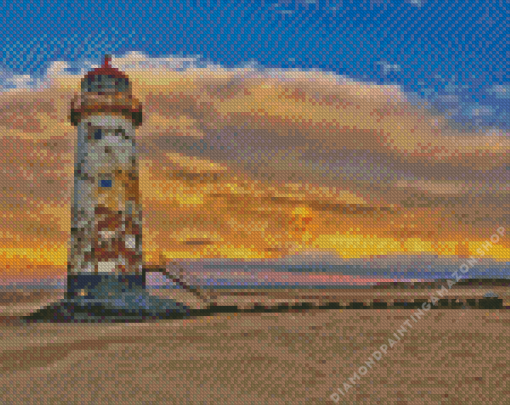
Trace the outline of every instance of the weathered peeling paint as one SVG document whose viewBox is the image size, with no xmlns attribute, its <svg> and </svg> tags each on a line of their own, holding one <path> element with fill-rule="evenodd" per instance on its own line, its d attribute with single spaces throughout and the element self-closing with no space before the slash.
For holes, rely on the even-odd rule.
<svg viewBox="0 0 510 405">
<path fill-rule="evenodd" d="M 142 212 L 135 142 L 136 130 L 131 120 L 119 115 L 102 111 L 100 107 L 96 113 L 82 115 L 77 127 L 78 140 L 75 156 L 74 192 L 72 210 L 72 224 L 68 268 L 68 276 L 83 274 L 142 275 L 143 256 L 142 243 Z"/>
</svg>

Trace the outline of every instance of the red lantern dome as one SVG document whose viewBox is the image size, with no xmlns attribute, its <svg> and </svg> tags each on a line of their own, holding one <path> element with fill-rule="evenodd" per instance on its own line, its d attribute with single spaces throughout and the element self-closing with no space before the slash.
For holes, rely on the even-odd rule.
<svg viewBox="0 0 510 405">
<path fill-rule="evenodd" d="M 103 65 L 99 68 L 97 68 L 87 73 L 84 77 L 84 79 L 92 78 L 95 76 L 103 75 L 110 76 L 113 78 L 121 78 L 128 79 L 127 75 L 117 69 L 110 66 L 111 55 L 105 55 Z"/>
</svg>

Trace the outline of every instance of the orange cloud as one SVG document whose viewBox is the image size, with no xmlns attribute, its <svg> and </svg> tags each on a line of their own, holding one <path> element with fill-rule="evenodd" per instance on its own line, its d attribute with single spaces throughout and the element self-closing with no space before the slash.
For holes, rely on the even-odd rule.
<svg viewBox="0 0 510 405">
<path fill-rule="evenodd" d="M 145 115 L 137 142 L 144 209 L 146 261 L 157 260 L 159 251 L 173 257 L 276 257 L 307 248 L 333 249 L 341 256 L 350 257 L 421 252 L 455 256 L 460 242 L 469 244 L 468 252 L 491 235 L 498 226 L 507 226 L 508 172 L 509 137 L 480 133 L 458 131 L 451 122 L 407 101 L 405 94 L 395 87 L 364 84 L 316 72 L 275 72 L 256 75 L 252 70 L 201 69 L 181 72 L 125 68 L 133 83 L 134 95 L 142 101 Z M 0 180 L 2 213 L 0 266 L 10 266 L 12 275 L 29 265 L 66 266 L 75 140 L 75 128 L 68 123 L 69 102 L 79 88 L 79 77 L 54 75 L 43 89 L 0 92 L 0 144 L 4 152 L 0 159 Z M 492 255 L 500 259 L 509 258 L 509 244 L 504 239 Z M 118 59 L 112 63 L 122 69 L 129 62 Z"/>
</svg>

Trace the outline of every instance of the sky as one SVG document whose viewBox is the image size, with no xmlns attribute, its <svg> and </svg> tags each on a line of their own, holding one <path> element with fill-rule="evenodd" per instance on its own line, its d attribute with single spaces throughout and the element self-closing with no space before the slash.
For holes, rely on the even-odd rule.
<svg viewBox="0 0 510 405">
<path fill-rule="evenodd" d="M 29 2 L 3 3 L 0 7 L 0 143 L 0 177 L 2 217 L 0 228 L 0 267 L 6 280 L 64 276 L 69 236 L 75 133 L 67 118 L 70 100 L 79 88 L 80 77 L 100 64 L 103 53 L 113 53 L 112 65 L 126 72 L 133 82 L 133 93 L 144 105 L 144 123 L 137 133 L 144 214 L 144 260 L 154 264 L 162 253 L 167 258 L 274 259 L 303 254 L 328 253 L 342 260 L 367 258 L 377 263 L 409 256 L 445 258 L 455 263 L 470 256 L 501 227 L 508 229 L 510 120 L 509 115 L 509 3 L 502 0 L 476 1 L 391 0 L 321 1 L 294 1 L 121 2 Z M 485 256 L 508 269 L 510 242 L 504 236 Z"/>
</svg>

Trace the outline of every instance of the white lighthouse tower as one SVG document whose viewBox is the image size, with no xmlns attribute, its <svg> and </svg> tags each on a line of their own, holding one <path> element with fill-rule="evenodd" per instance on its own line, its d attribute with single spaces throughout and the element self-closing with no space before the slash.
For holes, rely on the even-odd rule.
<svg viewBox="0 0 510 405">
<path fill-rule="evenodd" d="M 142 214 L 139 190 L 135 143 L 136 128 L 142 124 L 142 106 L 131 94 L 131 83 L 125 74 L 110 66 L 110 57 L 106 54 L 103 66 L 88 73 L 81 81 L 81 94 L 74 98 L 71 107 L 71 123 L 79 129 L 75 159 L 74 187 L 71 236 L 68 266 L 68 296 L 88 294 L 90 289 L 104 280 L 113 281 L 120 278 L 120 281 L 145 287 L 142 269 L 143 262 L 142 241 Z"/>
</svg>

